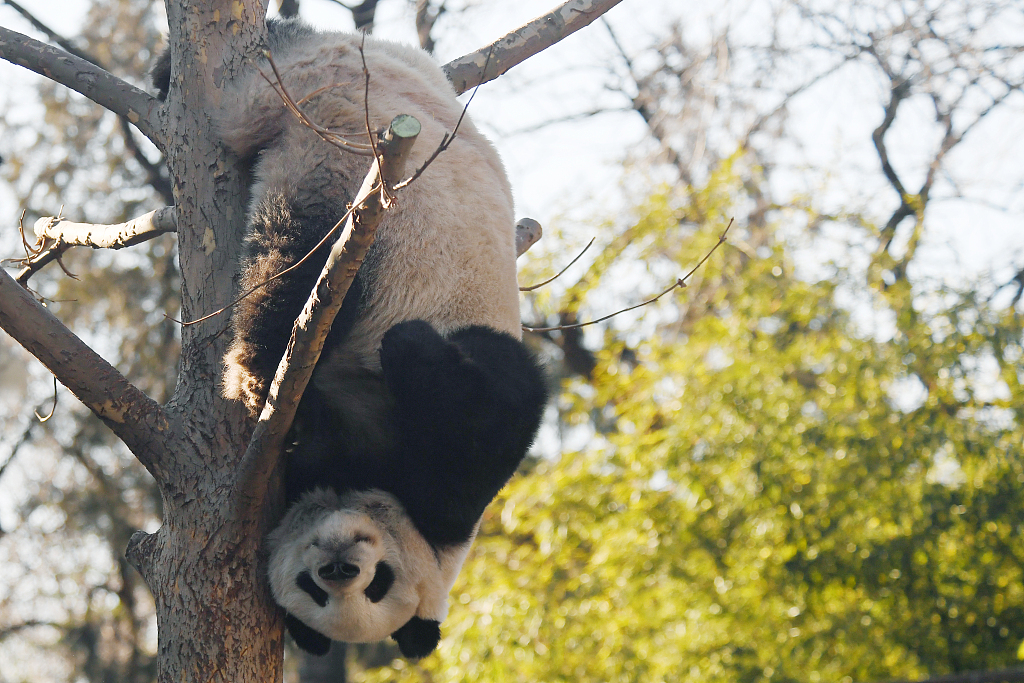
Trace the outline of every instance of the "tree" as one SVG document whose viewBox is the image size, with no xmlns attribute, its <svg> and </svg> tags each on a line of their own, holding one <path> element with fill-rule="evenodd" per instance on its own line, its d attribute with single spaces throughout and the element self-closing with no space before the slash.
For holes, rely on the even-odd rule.
<svg viewBox="0 0 1024 683">
<path fill-rule="evenodd" d="M 289 419 L 309 373 L 287 372 L 276 401 L 255 426 L 239 406 L 226 403 L 215 389 L 219 363 L 224 350 L 223 321 L 208 320 L 183 328 L 176 390 L 162 405 L 133 385 L 56 319 L 8 274 L 0 273 L 0 325 L 39 360 L 123 441 L 154 478 L 161 494 L 163 524 L 155 534 L 135 533 L 126 553 L 154 594 L 159 627 L 158 679 L 262 680 L 281 676 L 282 631 L 280 613 L 269 598 L 259 560 L 262 540 L 281 512 L 277 463 Z M 243 227 L 244 175 L 216 144 L 205 108 L 215 101 L 226 80 L 256 54 L 263 36 L 266 6 L 263 2 L 167 2 L 173 87 L 166 105 L 87 61 L 0 27 L 0 57 L 30 68 L 77 91 L 128 120 L 165 155 L 174 189 L 183 319 L 194 320 L 229 303 Z M 448 65 L 448 72 L 460 91 L 489 79 L 595 19 L 616 3 L 575 0 L 486 50 Z M 331 322 L 328 316 L 310 345 L 299 344 L 297 354 L 319 346 Z M 387 153 L 379 171 L 387 177 Z M 372 196 L 365 206 L 373 211 Z"/>
</svg>

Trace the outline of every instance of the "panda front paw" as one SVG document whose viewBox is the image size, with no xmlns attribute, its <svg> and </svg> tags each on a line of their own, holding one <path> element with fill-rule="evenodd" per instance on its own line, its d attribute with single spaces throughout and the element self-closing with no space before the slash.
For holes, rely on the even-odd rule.
<svg viewBox="0 0 1024 683">
<path fill-rule="evenodd" d="M 421 320 L 413 320 L 396 324 L 383 336 L 380 355 L 384 380 L 390 392 L 400 406 L 409 406 L 428 412 L 449 409 L 465 404 L 478 394 L 485 378 L 480 368 L 463 354 L 458 345 L 445 339 L 429 324 Z"/>
<path fill-rule="evenodd" d="M 427 656 L 437 648 L 441 637 L 440 628 L 440 622 L 433 620 L 429 620 L 414 616 L 402 627 L 392 634 L 392 638 L 396 641 L 403 656 L 412 659 L 417 659 Z"/>
<path fill-rule="evenodd" d="M 224 357 L 224 372 L 222 378 L 222 394 L 225 398 L 242 401 L 252 417 L 257 417 L 262 410 L 269 388 L 269 382 L 255 374 L 251 370 L 251 359 L 247 358 L 245 346 L 235 343 Z"/>
<path fill-rule="evenodd" d="M 286 628 L 299 648 L 316 656 L 324 656 L 329 652 L 331 645 L 331 640 L 326 636 L 311 628 L 289 613 L 285 614 L 285 620 Z"/>
</svg>

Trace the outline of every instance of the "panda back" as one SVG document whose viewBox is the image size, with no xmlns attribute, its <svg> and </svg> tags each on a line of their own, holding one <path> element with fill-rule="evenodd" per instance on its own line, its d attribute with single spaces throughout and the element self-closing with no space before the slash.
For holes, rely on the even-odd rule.
<svg viewBox="0 0 1024 683">
<path fill-rule="evenodd" d="M 395 322 L 422 318 L 444 332 L 480 323 L 520 337 L 518 290 L 515 271 L 514 212 L 510 185 L 495 149 L 465 117 L 454 142 L 431 163 L 422 176 L 398 194 L 397 202 L 376 232 L 376 242 L 361 271 L 365 295 L 362 312 L 339 351 L 347 362 L 376 368 L 380 338 Z M 407 165 L 408 173 L 421 166 L 458 122 L 463 110 L 443 72 L 430 56 L 416 48 L 362 36 L 316 30 L 290 21 L 270 23 L 271 54 L 288 92 L 314 121 L 336 132 L 351 133 L 355 142 L 365 142 L 366 109 L 373 129 L 383 129 L 397 114 L 411 114 L 423 127 Z M 264 78 L 256 70 L 242 77 L 231 90 L 217 119 L 222 140 L 240 157 L 253 160 L 252 211 L 265 196 L 279 193 L 303 213 L 341 218 L 370 166 L 370 159 L 336 149 L 296 120 Z M 370 75 L 369 106 L 364 105 L 365 78 L 360 43 Z M 259 68 L 273 79 L 268 62 L 262 61 Z"/>
</svg>

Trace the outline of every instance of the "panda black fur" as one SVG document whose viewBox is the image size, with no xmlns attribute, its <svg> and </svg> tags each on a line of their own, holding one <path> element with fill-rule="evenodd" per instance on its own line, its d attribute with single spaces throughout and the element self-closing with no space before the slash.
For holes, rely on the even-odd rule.
<svg viewBox="0 0 1024 683">
<path fill-rule="evenodd" d="M 271 587 L 297 645 L 317 654 L 326 653 L 331 639 L 366 643 L 393 635 L 405 656 L 422 657 L 437 647 L 450 589 L 467 554 L 484 509 L 515 471 L 534 438 L 547 396 L 542 371 L 520 340 L 513 206 L 509 184 L 495 149 L 466 119 L 453 144 L 398 196 L 398 205 L 388 213 L 334 323 L 296 416 L 286 473 L 290 510 L 269 539 Z M 300 261 L 341 218 L 369 168 L 369 159 L 337 150 L 294 119 L 262 76 L 254 68 L 234 81 L 214 119 L 223 141 L 252 171 L 249 226 L 239 285 L 243 292 Z M 414 115 L 423 126 L 408 166 L 421 166 L 463 113 L 452 88 L 432 58 L 420 50 L 366 37 L 363 48 L 370 77 L 369 103 L 365 105 L 361 36 L 317 31 L 299 22 L 270 20 L 268 46 L 288 91 L 316 123 L 364 142 L 366 108 L 373 128 L 382 129 L 396 114 Z M 327 257 L 329 243 L 294 271 L 256 290 L 233 310 L 234 340 L 225 358 L 224 395 L 242 400 L 254 415 L 260 410 L 296 319 Z M 170 59 L 165 52 L 152 74 L 162 98 L 170 88 Z"/>
</svg>

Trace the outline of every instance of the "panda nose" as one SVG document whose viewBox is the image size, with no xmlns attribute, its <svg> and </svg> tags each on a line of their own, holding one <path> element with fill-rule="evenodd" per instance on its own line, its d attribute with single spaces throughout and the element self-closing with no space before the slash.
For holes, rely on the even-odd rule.
<svg viewBox="0 0 1024 683">
<path fill-rule="evenodd" d="M 322 579 L 336 581 L 352 579 L 360 573 L 359 567 L 353 564 L 342 562 L 333 562 L 321 566 L 318 570 L 318 574 Z"/>
</svg>

